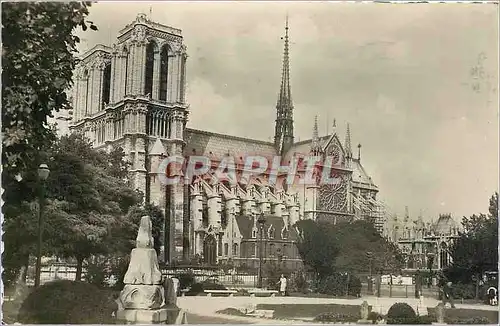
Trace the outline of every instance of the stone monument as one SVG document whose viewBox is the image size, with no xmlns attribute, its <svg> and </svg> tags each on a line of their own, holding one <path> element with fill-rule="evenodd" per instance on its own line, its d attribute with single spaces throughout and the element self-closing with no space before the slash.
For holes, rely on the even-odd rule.
<svg viewBox="0 0 500 326">
<path fill-rule="evenodd" d="M 361 324 L 370 324 L 373 322 L 370 320 L 368 320 L 369 315 L 370 311 L 370 308 L 367 302 L 368 301 L 363 301 L 363 302 L 360 307 L 360 311 L 361 319 L 356 323 Z"/>
<path fill-rule="evenodd" d="M 176 305 L 176 296 L 173 290 L 173 283 L 170 279 L 162 280 L 162 275 L 159 269 L 158 260 L 156 252 L 153 248 L 152 225 L 149 216 L 142 216 L 136 241 L 136 248 L 132 250 L 130 258 L 129 266 L 124 278 L 125 285 L 117 301 L 119 308 L 116 315 L 118 320 L 122 320 L 128 323 L 165 323 L 170 324 L 185 323 L 185 312 L 181 311 Z"/>
<path fill-rule="evenodd" d="M 441 302 L 436 306 L 435 311 L 436 322 L 432 324 L 438 325 L 442 325 L 445 324 L 445 307 L 443 303 Z"/>
</svg>

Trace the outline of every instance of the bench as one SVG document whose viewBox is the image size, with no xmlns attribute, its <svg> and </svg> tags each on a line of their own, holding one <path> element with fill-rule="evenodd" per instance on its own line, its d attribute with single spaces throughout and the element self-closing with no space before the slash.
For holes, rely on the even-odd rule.
<svg viewBox="0 0 500 326">
<path fill-rule="evenodd" d="M 209 298 L 210 296 L 211 298 L 212 294 L 228 294 L 230 298 L 231 297 L 238 292 L 235 290 L 204 290 L 204 294 L 205 292 Z"/>
<path fill-rule="evenodd" d="M 258 295 L 263 296 L 268 296 L 275 297 L 279 292 L 275 290 L 268 290 L 256 289 L 252 289 L 254 290 L 250 290 L 246 291 L 252 296 L 250 297 L 254 297 Z"/>
</svg>

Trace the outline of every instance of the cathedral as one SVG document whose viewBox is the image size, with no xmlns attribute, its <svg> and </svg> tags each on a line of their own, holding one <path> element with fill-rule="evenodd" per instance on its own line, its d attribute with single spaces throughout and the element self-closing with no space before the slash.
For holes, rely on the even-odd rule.
<svg viewBox="0 0 500 326">
<path fill-rule="evenodd" d="M 116 42 L 113 46 L 97 45 L 83 55 L 75 71 L 75 83 L 72 91 L 73 113 L 69 128 L 71 132 L 81 133 L 91 140 L 94 147 L 106 150 L 122 147 L 131 166 L 129 179 L 132 185 L 144 194 L 145 201 L 160 206 L 165 212 L 165 235 L 164 258 L 167 262 L 184 261 L 196 258 L 210 265 L 227 262 L 240 266 L 257 266 L 259 241 L 265 242 L 265 257 L 277 260 L 294 269 L 301 263 L 295 245 L 298 235 L 294 225 L 299 220 L 308 219 L 337 223 L 359 219 L 370 219 L 381 232 L 384 222 L 384 207 L 377 199 L 378 189 L 361 164 L 359 144 L 356 157 L 353 153 L 349 124 L 344 138 L 339 135 L 335 124 L 330 135 L 319 137 L 317 119 L 312 122 L 311 140 L 296 141 L 294 137 L 294 108 L 291 92 L 289 68 L 290 63 L 288 21 L 285 30 L 282 75 L 276 107 L 275 133 L 273 143 L 188 128 L 188 116 L 203 108 L 190 108 L 186 96 L 186 70 L 188 57 L 181 30 L 152 21 L 140 13 L 135 20 L 119 31 Z M 242 173 L 244 158 L 256 155 L 267 157 L 281 156 L 283 166 L 291 160 L 313 155 L 334 157 L 336 174 L 340 181 L 334 184 L 287 185 L 270 183 L 266 174 L 253 177 L 250 183 L 232 184 L 215 176 L 215 165 L 226 156 L 232 156 L 237 164 L 237 173 Z M 209 157 L 214 166 L 207 174 L 195 178 L 188 184 L 167 185 L 161 182 L 160 162 L 172 155 Z M 297 178 L 305 178 L 305 170 L 298 165 Z"/>
</svg>

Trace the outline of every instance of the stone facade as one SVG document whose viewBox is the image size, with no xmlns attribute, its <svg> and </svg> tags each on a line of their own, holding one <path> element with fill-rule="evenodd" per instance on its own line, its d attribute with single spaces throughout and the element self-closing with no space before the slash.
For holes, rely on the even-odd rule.
<svg viewBox="0 0 500 326">
<path fill-rule="evenodd" d="M 119 32 L 116 44 L 111 47 L 98 45 L 84 54 L 76 70 L 73 94 L 73 119 L 70 126 L 71 131 L 85 134 L 97 148 L 109 150 L 115 147 L 123 147 L 127 160 L 131 163 L 130 180 L 134 187 L 144 193 L 146 202 L 157 204 L 165 211 L 167 219 L 165 236 L 168 250 L 164 258 L 171 260 L 199 257 L 207 263 L 221 262 L 229 259 L 247 264 L 255 259 L 250 248 L 255 239 L 242 226 L 254 223 L 257 215 L 266 214 L 277 232 L 294 233 L 294 224 L 301 219 L 314 219 L 333 223 L 364 218 L 373 220 L 378 225 L 383 222 L 382 206 L 376 199 L 378 189 L 361 165 L 360 152 L 357 158 L 352 155 L 349 125 L 342 145 L 336 127 L 330 135 L 319 137 L 315 120 L 311 141 L 293 142 L 293 107 L 289 77 L 288 24 L 286 29 L 284 66 L 280 93 L 276 106 L 277 114 L 275 142 L 266 142 L 186 128 L 189 107 L 185 99 L 187 50 L 180 30 L 152 22 L 141 13 L 137 19 Z M 276 183 L 271 182 L 269 173 L 253 177 L 248 184 L 232 183 L 215 173 L 216 165 L 229 156 L 237 163 L 237 175 L 241 176 L 245 158 L 254 155 L 273 157 L 280 155 L 284 166 L 293 159 L 300 160 L 296 180 L 306 178 L 304 157 L 312 155 L 335 158 L 335 172 L 342 181 L 335 185 L 300 185 L 284 186 L 284 177 L 279 176 Z M 160 178 L 166 171 L 160 171 L 162 160 L 171 155 L 210 157 L 214 167 L 206 174 L 195 179 L 189 184 L 164 185 Z M 271 248 L 281 248 L 281 259 L 288 259 L 292 267 L 298 257 L 294 243 L 294 236 L 285 238 L 267 238 Z M 266 251 L 266 256 L 278 256 L 271 251 Z M 237 242 L 239 250 L 232 250 Z"/>
<path fill-rule="evenodd" d="M 459 225 L 449 214 L 440 215 L 437 221 L 429 222 L 424 222 L 422 216 L 411 219 L 407 211 L 402 219 L 395 216 L 387 220 L 384 233 L 387 238 L 398 245 L 404 254 L 405 260 L 405 268 L 408 270 L 428 270 L 430 266 L 432 270 L 440 270 L 448 266 L 452 261 L 450 250 L 454 240 L 457 239 L 460 230 Z"/>
</svg>

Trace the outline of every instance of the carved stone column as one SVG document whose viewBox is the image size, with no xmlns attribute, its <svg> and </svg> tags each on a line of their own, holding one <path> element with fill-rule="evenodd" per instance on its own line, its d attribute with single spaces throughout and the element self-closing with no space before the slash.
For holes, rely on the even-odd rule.
<svg viewBox="0 0 500 326">
<path fill-rule="evenodd" d="M 171 103 L 175 101 L 176 97 L 176 93 L 174 93 L 174 80 L 175 82 L 176 78 L 174 75 L 175 71 L 174 66 L 175 68 L 175 60 L 176 56 L 169 53 L 168 58 L 168 65 L 167 70 L 168 68 L 167 83 L 167 102 Z"/>
<path fill-rule="evenodd" d="M 115 93 L 116 95 L 115 85 L 118 81 L 118 85 L 119 85 L 118 74 L 118 72 L 117 74 L 119 68 L 117 67 L 119 62 L 118 54 L 116 46 L 113 49 L 111 63 L 111 70 L 110 91 L 110 104 L 116 102 L 116 100 Z"/>
<path fill-rule="evenodd" d="M 136 45 L 137 49 L 136 50 L 136 56 L 137 62 L 135 68 L 136 77 L 133 79 L 135 80 L 134 87 L 134 95 L 144 94 L 145 80 L 145 67 L 146 57 L 147 43 L 145 39 L 137 42 Z"/>
<path fill-rule="evenodd" d="M 153 84 L 152 99 L 157 100 L 159 99 L 160 77 L 161 71 L 161 59 L 160 54 L 161 54 L 159 50 L 156 50 L 154 54 L 154 63 L 153 80 Z"/>
<path fill-rule="evenodd" d="M 185 103 L 186 85 L 186 65 L 188 56 L 186 53 L 187 50 L 185 45 L 182 45 L 182 57 L 181 74 L 179 102 L 181 103 Z"/>
<path fill-rule="evenodd" d="M 82 73 L 80 76 L 78 86 L 78 93 L 79 95 L 77 99 L 78 105 L 77 119 L 76 121 L 82 120 L 86 115 L 87 117 L 87 89 L 88 75 L 84 75 L 85 68 L 82 67 Z"/>
<path fill-rule="evenodd" d="M 135 41 L 131 40 L 129 48 L 129 52 L 127 62 L 127 67 L 125 76 L 124 76 L 126 80 L 126 88 L 124 96 L 133 94 L 134 73 L 134 69 L 133 69 L 136 63 L 136 50 Z"/>
</svg>

